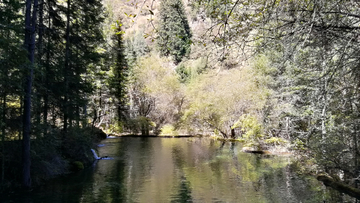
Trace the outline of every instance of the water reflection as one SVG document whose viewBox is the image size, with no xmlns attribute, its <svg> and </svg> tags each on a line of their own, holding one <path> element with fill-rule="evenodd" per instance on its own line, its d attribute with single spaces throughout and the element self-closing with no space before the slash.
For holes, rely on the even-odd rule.
<svg viewBox="0 0 360 203">
<path fill-rule="evenodd" d="M 179 177 L 180 175 L 179 181 L 179 185 L 173 189 L 175 190 L 173 191 L 177 192 L 172 198 L 171 202 L 173 203 L 192 202 L 191 190 L 190 183 L 185 176 L 184 170 L 185 158 L 185 157 L 181 148 L 177 145 L 173 146 L 172 151 L 173 162 L 175 166 L 174 171 L 175 178 Z"/>
<path fill-rule="evenodd" d="M 190 138 L 183 139 L 171 138 L 122 138 L 108 139 L 102 142 L 103 146 L 98 149 L 99 156 L 115 157 L 113 160 L 98 160 L 93 167 L 77 174 L 52 181 L 44 187 L 36 190 L 30 194 L 14 197 L 9 197 L 6 202 L 137 202 L 235 202 L 247 203 L 272 202 L 277 203 L 310 202 L 356 202 L 350 198 L 328 191 L 315 180 L 298 176 L 289 166 L 290 160 L 285 157 L 254 155 L 241 152 L 241 147 L 235 143 L 220 142 L 208 139 Z"/>
</svg>

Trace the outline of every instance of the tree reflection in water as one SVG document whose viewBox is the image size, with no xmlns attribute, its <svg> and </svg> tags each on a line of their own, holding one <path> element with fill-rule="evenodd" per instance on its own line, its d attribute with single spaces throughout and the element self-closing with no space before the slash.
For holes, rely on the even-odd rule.
<svg viewBox="0 0 360 203">
<path fill-rule="evenodd" d="M 209 139 L 191 138 L 133 138 L 125 138 L 107 139 L 102 142 L 105 146 L 98 149 L 99 155 L 113 157 L 113 160 L 99 160 L 93 167 L 67 177 L 51 181 L 44 187 L 36 189 L 30 194 L 18 195 L 2 202 L 25 202 L 21 200 L 33 202 L 154 202 L 233 202 L 249 203 L 270 202 L 283 203 L 301 202 L 305 203 L 320 202 L 355 202 L 355 200 L 334 191 L 327 190 L 315 178 L 299 176 L 291 165 L 290 158 L 286 157 L 257 155 L 242 152 L 240 145 L 236 143 L 220 142 Z"/>
</svg>

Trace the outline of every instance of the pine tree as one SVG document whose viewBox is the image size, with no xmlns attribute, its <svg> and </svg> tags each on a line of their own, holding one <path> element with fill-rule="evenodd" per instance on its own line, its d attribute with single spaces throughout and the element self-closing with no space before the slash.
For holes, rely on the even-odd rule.
<svg viewBox="0 0 360 203">
<path fill-rule="evenodd" d="M 91 93 L 92 89 L 92 86 L 89 81 L 81 76 L 88 73 L 88 68 L 93 67 L 100 63 L 102 56 L 98 51 L 99 46 L 104 42 L 102 31 L 100 26 L 104 19 L 103 11 L 104 11 L 101 1 L 97 0 L 68 0 L 67 3 L 66 15 L 67 17 L 65 37 L 66 41 L 65 52 L 65 65 L 63 71 L 63 78 L 64 92 L 62 92 L 64 96 L 63 102 L 64 130 L 65 132 L 68 127 L 72 127 L 74 121 L 78 126 L 81 119 L 80 110 L 87 102 L 87 95 Z"/>
<path fill-rule="evenodd" d="M 157 41 L 159 48 L 161 54 L 165 56 L 173 56 L 175 63 L 181 62 L 184 57 L 189 54 L 190 50 L 191 42 L 191 32 L 186 15 L 182 0 L 165 0 L 161 1 L 160 8 L 160 20 L 158 30 L 159 35 Z"/>
<path fill-rule="evenodd" d="M 0 154 L 2 154 L 1 159 L 1 175 L 0 182 L 5 181 L 5 170 L 6 166 L 5 159 L 5 147 L 4 143 L 6 137 L 9 133 L 9 111 L 14 111 L 15 109 L 9 107 L 8 103 L 18 99 L 19 92 L 22 92 L 21 87 L 22 76 L 19 68 L 21 65 L 26 63 L 26 52 L 24 51 L 22 42 L 24 37 L 23 34 L 23 16 L 19 14 L 22 7 L 20 0 L 9 0 L 7 1 L 3 1 L 0 5 L 0 82 L 0 131 L 1 137 Z M 17 109 L 18 112 L 21 109 Z"/>
<path fill-rule="evenodd" d="M 121 26 L 123 25 L 118 20 L 113 28 L 115 33 L 113 36 L 114 44 L 114 60 L 115 58 L 114 64 L 112 68 L 113 76 L 109 80 L 109 84 L 112 95 L 114 95 L 117 101 L 117 113 L 119 122 L 124 120 L 123 113 L 125 109 L 126 101 L 126 85 L 128 72 L 127 61 L 125 55 L 125 50 L 123 42 L 123 33 Z"/>
</svg>

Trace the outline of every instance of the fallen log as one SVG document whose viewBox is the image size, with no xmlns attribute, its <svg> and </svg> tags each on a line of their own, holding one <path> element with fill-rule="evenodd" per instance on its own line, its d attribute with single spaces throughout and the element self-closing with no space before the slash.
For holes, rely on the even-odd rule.
<svg viewBox="0 0 360 203">
<path fill-rule="evenodd" d="M 246 153 L 261 154 L 270 154 L 270 152 L 265 150 L 258 150 L 251 147 L 243 147 L 242 151 Z"/>
<path fill-rule="evenodd" d="M 325 184 L 324 185 L 332 188 L 353 197 L 360 199 L 360 189 L 355 188 L 341 182 L 337 181 L 327 175 L 321 174 L 317 176 L 317 180 L 321 181 Z"/>
</svg>

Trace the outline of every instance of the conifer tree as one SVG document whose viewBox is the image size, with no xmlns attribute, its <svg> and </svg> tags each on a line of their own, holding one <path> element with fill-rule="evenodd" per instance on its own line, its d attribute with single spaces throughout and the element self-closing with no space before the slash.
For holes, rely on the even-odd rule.
<svg viewBox="0 0 360 203">
<path fill-rule="evenodd" d="M 157 43 L 159 47 L 160 53 L 165 56 L 173 56 L 175 63 L 181 62 L 184 56 L 188 55 L 190 51 L 191 41 L 191 32 L 186 15 L 182 0 L 165 0 L 161 1 L 160 8 L 160 20 L 158 28 L 158 35 Z"/>
<path fill-rule="evenodd" d="M 9 134 L 9 111 L 14 111 L 15 109 L 8 106 L 8 102 L 12 102 L 17 99 L 17 94 L 20 92 L 22 77 L 19 66 L 26 63 L 26 52 L 23 48 L 23 17 L 19 12 L 23 6 L 19 0 L 9 0 L 1 2 L 0 6 L 0 76 L 0 132 L 1 138 L 0 142 L 1 166 L 1 170 L 0 183 L 3 183 L 7 174 L 5 174 L 6 163 L 4 158 L 6 153 L 4 144 L 6 136 Z M 20 127 L 20 124 L 16 125 Z"/>
<path fill-rule="evenodd" d="M 115 33 L 113 36 L 114 44 L 113 50 L 114 60 L 114 64 L 112 70 L 113 75 L 109 79 L 110 92 L 113 94 L 117 101 L 117 113 L 119 122 L 124 120 L 123 113 L 125 109 L 126 101 L 126 84 L 128 72 L 128 66 L 127 61 L 125 55 L 125 50 L 124 46 L 123 37 L 124 32 L 122 30 L 122 24 L 118 20 L 113 28 Z"/>
<path fill-rule="evenodd" d="M 103 8 L 101 1 L 97 0 L 67 0 L 66 16 L 67 22 L 66 21 L 65 41 L 66 39 L 64 54 L 65 54 L 63 74 L 63 79 L 64 91 L 62 92 L 63 96 L 63 108 L 62 108 L 64 120 L 64 131 L 66 131 L 68 127 L 72 127 L 74 121 L 78 126 L 81 119 L 80 112 L 80 108 L 86 104 L 87 99 L 86 95 L 91 93 L 92 85 L 81 75 L 86 74 L 89 67 L 94 67 L 99 63 L 102 56 L 98 51 L 99 45 L 101 45 L 104 41 L 100 24 L 104 21 Z"/>
</svg>

